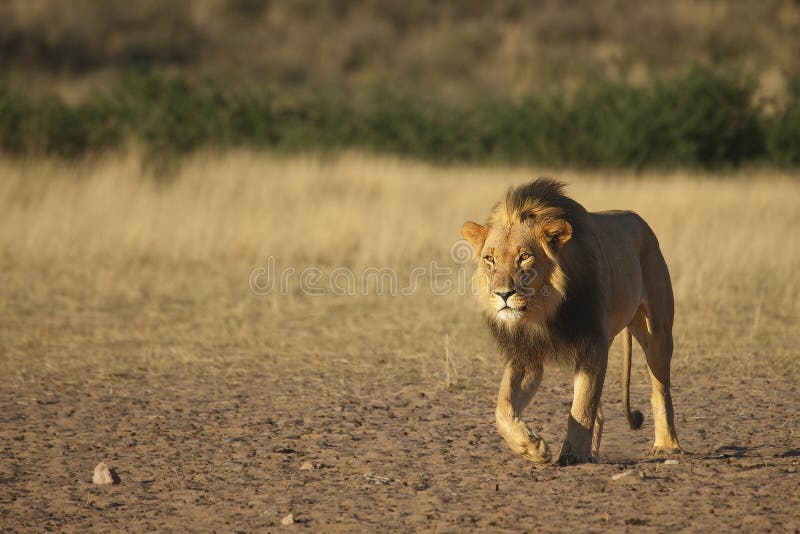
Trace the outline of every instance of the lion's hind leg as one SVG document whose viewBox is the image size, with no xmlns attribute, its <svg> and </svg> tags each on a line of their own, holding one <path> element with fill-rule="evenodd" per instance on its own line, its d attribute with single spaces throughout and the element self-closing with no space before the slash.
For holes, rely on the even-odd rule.
<svg viewBox="0 0 800 534">
<path fill-rule="evenodd" d="M 593 429 L 592 446 L 592 454 L 595 459 L 599 458 L 599 452 L 602 435 L 604 420 L 604 416 L 602 408 L 602 403 L 598 407 Z"/>
<path fill-rule="evenodd" d="M 655 436 L 653 450 L 653 454 L 669 454 L 681 452 L 674 423 L 674 413 L 670 390 L 670 365 L 673 348 L 671 325 L 660 325 L 652 322 L 645 308 L 645 313 L 639 313 L 630 326 L 633 335 L 641 345 L 645 353 L 652 387 L 651 400 L 655 430 Z"/>
</svg>

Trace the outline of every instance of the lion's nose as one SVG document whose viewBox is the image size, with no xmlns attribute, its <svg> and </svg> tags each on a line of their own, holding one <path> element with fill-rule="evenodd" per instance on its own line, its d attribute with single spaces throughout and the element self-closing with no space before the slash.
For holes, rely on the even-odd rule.
<svg viewBox="0 0 800 534">
<path fill-rule="evenodd" d="M 505 301 L 507 301 L 509 297 L 510 297 L 517 291 L 513 290 L 509 290 L 511 291 L 494 291 L 495 294 L 499 296 Z"/>
</svg>

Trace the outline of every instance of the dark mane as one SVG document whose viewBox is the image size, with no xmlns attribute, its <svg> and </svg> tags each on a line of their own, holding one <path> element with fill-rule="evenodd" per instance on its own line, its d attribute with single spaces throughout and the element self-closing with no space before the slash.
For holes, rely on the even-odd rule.
<svg viewBox="0 0 800 534">
<path fill-rule="evenodd" d="M 563 218 L 572 224 L 579 223 L 580 215 L 586 212 L 579 204 L 564 194 L 565 184 L 552 178 L 540 177 L 532 182 L 508 189 L 504 201 L 496 205 L 490 218 L 490 224 L 499 222 L 500 218 L 505 223 L 523 222 L 535 218 L 539 220 L 558 218 Z"/>
<path fill-rule="evenodd" d="M 520 213 L 524 211 L 527 205 L 534 201 L 542 205 L 556 207 L 561 204 L 561 200 L 566 197 L 562 194 L 567 184 L 554 179 L 545 177 L 540 177 L 534 181 L 517 187 L 512 187 L 507 191 L 505 203 L 507 207 L 510 211 Z"/>
</svg>

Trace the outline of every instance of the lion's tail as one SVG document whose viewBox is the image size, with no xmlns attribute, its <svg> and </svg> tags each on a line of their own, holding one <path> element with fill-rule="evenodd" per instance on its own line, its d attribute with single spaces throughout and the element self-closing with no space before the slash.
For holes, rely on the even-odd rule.
<svg viewBox="0 0 800 534">
<path fill-rule="evenodd" d="M 641 411 L 637 410 L 631 411 L 630 406 L 630 377 L 631 365 L 632 339 L 630 329 L 627 327 L 622 330 L 623 338 L 623 357 L 622 380 L 622 399 L 625 414 L 631 429 L 635 430 L 641 428 L 643 421 L 643 415 Z"/>
</svg>

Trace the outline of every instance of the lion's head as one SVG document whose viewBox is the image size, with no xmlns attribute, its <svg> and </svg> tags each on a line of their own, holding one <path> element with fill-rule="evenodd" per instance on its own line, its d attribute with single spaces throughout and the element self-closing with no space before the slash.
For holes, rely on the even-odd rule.
<svg viewBox="0 0 800 534">
<path fill-rule="evenodd" d="M 497 325 L 512 330 L 522 324 L 541 325 L 552 315 L 566 295 L 566 275 L 561 266 L 561 254 L 574 233 L 570 220 L 576 204 L 560 193 L 564 184 L 548 179 L 539 179 L 529 184 L 509 189 L 504 200 L 494 207 L 485 226 L 471 221 L 465 223 L 461 230 L 463 237 L 474 247 L 478 264 L 476 275 L 481 299 L 490 320 Z"/>
</svg>

